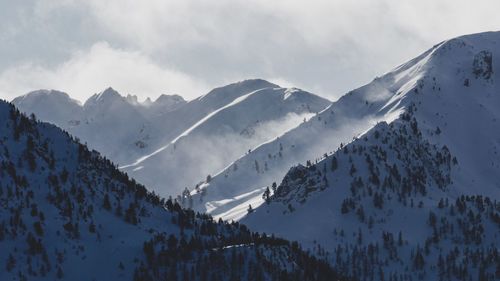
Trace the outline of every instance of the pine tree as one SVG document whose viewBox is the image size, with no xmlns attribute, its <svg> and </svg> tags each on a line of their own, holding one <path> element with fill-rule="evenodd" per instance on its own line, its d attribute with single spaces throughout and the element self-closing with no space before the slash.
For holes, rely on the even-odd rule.
<svg viewBox="0 0 500 281">
<path fill-rule="evenodd" d="M 420 247 L 417 246 L 417 251 L 414 258 L 414 268 L 418 270 L 424 269 L 423 268 L 425 264 L 423 255 L 421 249 L 420 251 Z"/>
<path fill-rule="evenodd" d="M 353 176 L 354 172 L 355 174 L 357 170 L 356 169 L 354 165 L 355 164 L 352 164 L 350 170 L 349 174 L 352 176 Z"/>
<path fill-rule="evenodd" d="M 105 194 L 103 204 L 103 208 L 109 211 L 110 209 L 111 211 L 111 205 L 108 194 Z"/>
<path fill-rule="evenodd" d="M 269 187 L 266 187 L 266 189 L 263 194 L 262 197 L 266 202 L 268 205 L 270 202 L 270 191 Z"/>
<path fill-rule="evenodd" d="M 7 260 L 6 266 L 6 270 L 9 272 L 13 271 L 12 270 L 16 265 L 16 261 L 14 257 L 13 258 L 12 254 L 9 254 L 9 256 Z"/>
<path fill-rule="evenodd" d="M 338 162 L 336 157 L 334 155 L 332 158 L 331 166 L 331 170 L 332 172 L 336 170 L 337 170 L 338 166 Z"/>
<path fill-rule="evenodd" d="M 341 213 L 344 214 L 348 213 L 349 212 L 349 208 L 347 200 L 344 199 L 341 205 Z"/>
<path fill-rule="evenodd" d="M 273 194 L 275 194 L 277 190 L 277 186 L 276 182 L 273 182 L 272 185 Z"/>
<path fill-rule="evenodd" d="M 383 207 L 384 200 L 383 199 L 383 195 L 378 193 L 379 192 L 375 192 L 373 199 L 374 206 L 377 208 L 382 209 Z"/>
<path fill-rule="evenodd" d="M 365 221 L 365 215 L 364 210 L 362 206 L 360 206 L 357 211 L 356 214 L 357 214 L 360 221 L 363 222 Z"/>
<path fill-rule="evenodd" d="M 132 203 L 130 203 L 129 207 L 125 212 L 125 221 L 129 222 L 130 223 L 136 225 L 138 221 L 135 209 L 135 205 Z"/>
<path fill-rule="evenodd" d="M 35 232 L 38 236 L 43 236 L 43 229 L 41 224 L 38 220 L 37 222 L 34 222 L 33 225 Z"/>
</svg>

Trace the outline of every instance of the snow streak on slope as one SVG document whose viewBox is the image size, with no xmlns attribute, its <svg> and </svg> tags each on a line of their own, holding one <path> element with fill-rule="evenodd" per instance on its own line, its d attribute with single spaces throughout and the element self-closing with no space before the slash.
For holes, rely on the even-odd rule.
<svg viewBox="0 0 500 281">
<path fill-rule="evenodd" d="M 214 201 L 206 203 L 207 212 L 209 213 L 216 209 L 221 208 L 221 206 L 233 206 L 231 209 L 219 215 L 220 218 L 223 218 L 228 221 L 237 221 L 247 215 L 249 206 L 253 208 L 259 207 L 264 201 L 262 195 L 265 191 L 267 187 L 263 187 L 247 193 L 239 195 L 233 198 L 220 200 L 221 201 Z"/>
<path fill-rule="evenodd" d="M 296 245 L 284 240 L 252 233 L 243 225 L 214 221 L 209 216 L 182 209 L 177 203 L 159 198 L 118 170 L 113 163 L 78 142 L 57 127 L 46 123 L 39 123 L 22 115 L 11 105 L 0 100 L 0 239 L 0 261 L 2 265 L 0 280 L 206 280 L 207 276 L 216 280 L 311 280 L 329 280 L 338 277 L 328 264 L 304 253 Z"/>
<path fill-rule="evenodd" d="M 500 259 L 500 153 L 500 135 L 498 131 L 500 116 L 500 92 L 498 67 L 500 32 L 464 36 L 450 40 L 436 46 L 428 52 L 341 99 L 354 98 L 379 101 L 380 93 L 389 93 L 377 107 L 384 116 L 389 112 L 401 112 L 400 116 L 394 120 L 380 123 L 346 145 L 340 145 L 336 152 L 308 165 L 291 168 L 281 183 L 269 197 L 265 196 L 266 202 L 241 221 L 259 230 L 298 240 L 312 248 L 319 244 L 332 252 L 331 262 L 344 273 L 359 279 L 388 280 L 498 280 Z"/>
<path fill-rule="evenodd" d="M 132 164 L 121 167 L 142 183 L 146 184 L 162 195 L 178 194 L 187 187 L 194 187 L 200 179 L 216 173 L 249 150 L 262 143 L 270 140 L 301 123 L 304 118 L 309 118 L 313 113 L 326 107 L 329 102 L 304 91 L 296 90 L 287 100 L 283 99 L 286 89 L 280 88 L 263 88 L 240 96 L 222 107 L 216 109 L 185 130 L 175 137 L 166 145 L 152 154 L 140 158 Z M 201 101 L 208 100 L 205 96 Z M 164 186 L 168 182 L 170 186 Z"/>
<path fill-rule="evenodd" d="M 178 136 L 171 141 L 171 142 L 150 154 L 147 155 L 140 158 L 132 164 L 122 166 L 121 169 L 137 166 L 145 160 L 159 153 L 167 148 L 171 145 L 175 144 L 179 139 L 188 135 L 192 131 L 198 127 L 209 119 L 216 114 L 225 109 L 229 107 L 237 104 L 244 100 L 255 92 L 250 93 L 246 94 L 237 98 L 230 103 L 220 108 L 213 111 L 183 132 Z"/>
<path fill-rule="evenodd" d="M 420 77 L 409 74 L 416 73 L 426 67 L 425 63 L 432 55 L 435 50 L 430 50 L 414 60 L 397 68 L 394 72 L 389 73 L 367 85 L 349 93 L 315 116 L 299 126 L 280 136 L 271 142 L 264 143 L 238 159 L 225 169 L 212 178 L 210 182 L 204 182 L 193 190 L 190 196 L 180 200 L 187 206 L 192 207 L 196 210 L 209 212 L 216 217 L 228 219 L 233 217 L 230 209 L 249 204 L 259 198 L 240 197 L 242 200 L 232 200 L 225 204 L 218 204 L 215 209 L 212 202 L 218 202 L 227 198 L 234 198 L 240 195 L 254 191 L 266 186 L 271 187 L 273 183 L 278 182 L 286 173 L 290 166 L 310 160 L 314 162 L 320 159 L 323 154 L 330 154 L 334 148 L 367 131 L 377 123 L 382 121 L 389 122 L 397 118 L 404 108 L 402 102 L 404 95 L 398 94 L 401 88 L 411 88 Z"/>
<path fill-rule="evenodd" d="M 311 114 L 325 108 L 330 101 L 296 89 L 288 90 L 287 100 L 276 98 L 285 90 L 276 85 L 263 80 L 255 79 L 240 82 L 217 88 L 197 99 L 187 102 L 178 96 L 161 95 L 155 102 L 148 99 L 140 103 L 135 95 L 124 97 L 111 88 L 91 97 L 81 106 L 69 98 L 66 94 L 55 92 L 31 93 L 15 99 L 13 103 L 18 104 L 24 112 L 31 113 L 62 127 L 122 166 L 138 180 L 165 196 L 178 194 L 184 187 L 195 185 L 198 180 L 216 172 L 256 145 L 273 138 L 294 127 Z M 210 152 L 209 157 L 203 157 L 204 161 L 199 161 L 201 153 Z M 268 89 L 269 94 L 256 92 L 262 89 Z M 258 102 L 254 96 L 260 96 Z M 166 173 L 165 177 L 157 176 Z M 174 156 L 169 155 L 176 151 Z M 172 183 L 166 186 L 166 182 Z"/>
</svg>

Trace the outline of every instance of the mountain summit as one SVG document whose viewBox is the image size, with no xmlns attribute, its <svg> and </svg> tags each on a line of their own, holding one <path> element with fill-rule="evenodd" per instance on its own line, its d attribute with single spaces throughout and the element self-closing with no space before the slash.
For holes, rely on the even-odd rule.
<svg viewBox="0 0 500 281">
<path fill-rule="evenodd" d="M 448 133 L 440 134 L 439 141 L 453 152 L 460 163 L 467 166 L 456 176 L 466 178 L 485 194 L 492 196 L 498 193 L 498 180 L 493 176 L 485 176 L 498 174 L 495 157 L 496 146 L 490 139 L 496 139 L 496 135 L 490 136 L 496 129 L 496 113 L 492 106 L 498 103 L 495 93 L 498 71 L 495 73 L 495 56 L 499 33 L 495 32 L 465 36 L 442 42 L 414 59 L 400 66 L 364 86 L 349 92 L 313 118 L 272 141 L 253 149 L 251 153 L 242 156 L 217 174 L 212 176 L 210 182 L 204 182 L 191 192 L 195 210 L 211 212 L 215 216 L 227 219 L 238 219 L 245 215 L 249 204 L 255 206 L 265 202 L 260 195 L 266 188 L 279 183 L 293 164 L 310 162 L 314 163 L 321 160 L 325 154 L 329 155 L 342 144 L 346 144 L 368 131 L 379 122 L 390 123 L 398 118 L 414 104 L 419 109 L 417 119 L 421 125 L 429 126 L 431 131 L 441 131 L 448 126 Z M 486 177 L 489 182 L 480 185 Z M 470 149 L 479 145 L 483 149 Z M 464 185 L 457 187 L 462 189 L 469 185 Z"/>
<path fill-rule="evenodd" d="M 252 79 L 231 84 L 214 89 L 206 94 L 188 102 L 176 95 L 162 95 L 155 101 L 139 102 L 136 96 L 130 95 L 123 97 L 111 87 L 91 97 L 80 107 L 76 106 L 55 117 L 45 119 L 63 128 L 119 164 L 123 169 L 137 180 L 165 196 L 180 194 L 187 187 L 194 187 L 200 179 L 217 172 L 250 149 L 274 138 L 301 123 L 303 119 L 325 108 L 331 102 L 313 94 L 297 90 L 289 91 L 276 85 L 261 79 Z M 36 96 L 27 94 L 23 99 L 19 98 L 13 101 L 24 112 L 46 117 L 67 107 L 67 103 L 59 102 L 41 106 L 36 103 L 26 101 L 31 99 L 35 100 Z M 167 187 L 164 182 L 171 182 Z"/>
<path fill-rule="evenodd" d="M 375 280 L 468 280 L 497 280 L 499 275 L 500 173 L 500 147 L 498 129 L 500 117 L 500 92 L 498 67 L 500 32 L 491 32 L 460 37 L 440 43 L 418 57 L 343 97 L 322 114 L 339 115 L 348 104 L 351 111 L 345 115 L 363 117 L 368 116 L 377 123 L 348 142 L 339 143 L 334 152 L 290 169 L 279 185 L 263 194 L 264 203 L 243 218 L 242 222 L 259 230 L 298 240 L 312 248 L 317 242 L 334 253 L 331 262 L 345 274 L 361 280 L 375 276 Z"/>
<path fill-rule="evenodd" d="M 77 120 L 81 118 L 83 111 L 79 102 L 73 99 L 66 93 L 54 90 L 39 90 L 30 92 L 22 96 L 15 98 L 12 102 L 22 108 L 27 112 L 32 113 L 36 113 L 41 120 L 57 124 L 69 122 L 72 120 Z"/>
<path fill-rule="evenodd" d="M 92 96 L 86 101 L 84 106 L 91 106 L 92 104 L 105 103 L 113 102 L 118 100 L 120 101 L 124 101 L 125 99 L 115 90 L 111 87 L 108 87 L 108 88 L 101 92 Z"/>
</svg>

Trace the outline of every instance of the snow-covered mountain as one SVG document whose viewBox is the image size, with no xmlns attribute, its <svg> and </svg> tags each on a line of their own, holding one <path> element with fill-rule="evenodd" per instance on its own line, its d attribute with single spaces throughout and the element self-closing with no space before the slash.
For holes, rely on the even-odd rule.
<svg viewBox="0 0 500 281">
<path fill-rule="evenodd" d="M 188 102 L 175 95 L 168 96 L 163 95 L 153 102 L 149 99 L 140 103 L 136 96 L 129 95 L 125 98 L 111 88 L 91 97 L 81 106 L 68 98 L 58 98 L 56 102 L 46 101 L 42 104 L 37 102 L 39 98 L 36 92 L 14 99 L 13 103 L 19 106 L 23 112 L 32 113 L 63 128 L 119 164 L 123 169 L 137 180 L 165 196 L 179 194 L 186 186 L 191 188 L 210 174 L 214 174 L 254 147 L 270 140 L 296 126 L 313 114 L 325 108 L 331 103 L 327 100 L 297 89 L 286 89 L 260 79 L 253 79 L 240 82 L 217 88 L 198 98 Z M 52 112 L 64 112 L 50 118 Z M 60 110 L 67 107 L 72 110 Z M 46 92 L 48 96 L 53 92 Z"/>
<path fill-rule="evenodd" d="M 229 103 L 211 112 L 153 153 L 138 159 L 131 164 L 122 166 L 123 170 L 136 179 L 163 195 L 178 194 L 187 187 L 193 187 L 201 179 L 224 168 L 229 164 L 255 147 L 276 137 L 296 126 L 312 115 L 327 106 L 328 101 L 306 92 L 296 89 L 289 89 L 269 87 L 250 92 L 235 99 Z M 172 185 L 175 189 L 165 187 L 165 183 Z M 210 97 L 205 95 L 202 100 Z"/>
<path fill-rule="evenodd" d="M 331 262 L 343 273 L 360 280 L 498 280 L 500 276 L 500 129 L 500 63 L 500 31 L 464 36 L 442 42 L 423 54 L 364 86 L 347 94 L 316 118 L 293 131 L 330 125 L 341 110 L 350 107 L 350 113 L 341 112 L 360 120 L 373 120 L 377 125 L 365 124 L 356 129 L 367 129 L 352 140 L 333 138 L 327 139 L 336 150 L 320 158 L 292 168 L 277 187 L 264 192 L 261 207 L 252 206 L 241 221 L 255 229 L 297 240 L 312 248 L 320 244 L 332 253 Z M 327 137 L 319 128 L 308 140 L 313 147 L 318 145 L 317 139 Z M 251 166 L 251 160 L 242 159 L 247 166 Z M 268 144 L 278 152 L 278 144 Z M 206 194 L 211 192 L 209 183 Z"/>
<path fill-rule="evenodd" d="M 28 114 L 34 113 L 41 120 L 49 122 L 61 127 L 79 138 L 82 142 L 86 142 L 94 149 L 104 152 L 106 156 L 118 162 L 127 160 L 130 155 L 140 155 L 141 149 L 134 144 L 147 136 L 145 129 L 149 120 L 143 115 L 143 106 L 129 102 L 126 98 L 117 93 L 114 89 L 109 88 L 104 91 L 91 97 L 82 105 L 76 101 L 69 98 L 67 94 L 55 91 L 35 91 L 15 99 L 11 102 Z"/>
<path fill-rule="evenodd" d="M 218 88 L 188 103 L 175 95 L 139 103 L 135 96 L 123 97 L 110 88 L 92 97 L 82 106 L 63 93 L 40 91 L 14 100 L 26 113 L 34 112 L 42 118 L 60 125 L 120 163 L 120 169 L 162 195 L 177 194 L 182 206 L 230 220 L 238 220 L 256 230 L 296 240 L 316 253 L 330 252 L 329 261 L 342 274 L 361 280 L 500 280 L 500 125 L 500 88 L 499 83 L 500 31 L 465 36 L 445 41 L 360 88 L 352 91 L 333 103 L 298 89 L 286 89 L 262 80 L 249 80 Z M 81 225 L 99 220 L 103 226 L 98 239 L 93 238 L 92 250 L 85 250 L 84 264 L 89 263 L 104 243 L 120 257 L 133 257 L 138 261 L 125 265 L 121 258 L 112 261 L 131 274 L 134 267 L 138 279 L 171 272 L 168 249 L 169 239 L 161 234 L 143 245 L 134 256 L 115 244 L 146 233 L 173 233 L 178 242 L 182 234 L 204 233 L 201 261 L 216 260 L 206 249 L 222 248 L 222 263 L 242 251 L 244 262 L 240 270 L 248 274 L 271 259 L 278 268 L 300 271 L 305 262 L 290 266 L 304 255 L 292 245 L 267 238 L 264 252 L 251 255 L 264 239 L 252 235 L 240 224 L 216 223 L 205 216 L 182 210 L 171 201 L 158 203 L 158 197 L 127 181 L 127 177 L 95 153 L 85 152 L 91 165 L 63 149 L 53 156 L 47 146 L 60 147 L 60 143 L 46 145 L 41 141 L 33 162 L 32 143 L 26 136 L 26 149 L 14 143 L 20 133 L 32 134 L 33 138 L 54 139 L 46 135 L 39 136 L 29 130 L 34 122 L 17 116 L 9 133 L 3 133 L 4 159 L 3 170 L 8 179 L 2 182 L 9 197 L 1 202 L 10 210 L 9 226 L 3 227 L 14 241 L 25 241 L 38 247 L 27 229 L 33 223 L 33 233 L 38 232 L 35 219 L 18 224 L 19 211 L 7 204 L 31 204 L 32 193 L 50 208 L 58 208 L 58 213 L 49 240 L 65 236 L 64 246 L 72 255 L 70 260 L 83 259 L 80 244 L 74 244 L 74 219 Z M 80 190 L 103 203 L 105 192 L 112 192 L 112 209 L 120 215 L 116 227 L 105 224 L 114 216 L 95 203 L 78 203 Z M 51 170 L 51 163 L 60 157 L 67 171 L 83 171 L 84 184 L 67 181 L 63 168 Z M 32 250 L 13 250 L 15 257 L 0 256 L 11 269 Z M 73 200 L 55 200 L 50 195 L 66 191 Z M 195 260 L 187 254 L 177 268 L 188 268 Z M 49 186 L 49 196 L 40 197 L 40 187 Z M 185 238 L 182 248 L 188 253 L 190 242 Z M 16 240 L 19 229 L 24 230 L 22 240 Z M 26 173 L 33 167 L 37 168 L 34 176 Z M 93 218 L 89 206 L 100 213 Z M 27 185 L 33 190 L 13 189 Z M 274 272 L 266 271 L 263 276 L 273 276 Z M 286 263 L 281 254 L 291 257 Z M 74 180 L 83 176 L 76 172 Z M 39 106 L 37 98 L 46 103 Z"/>
<path fill-rule="evenodd" d="M 296 127 L 275 138 L 256 147 L 227 166 L 217 174 L 212 176 L 209 181 L 205 180 L 188 193 L 184 193 L 182 202 L 184 206 L 230 220 L 237 220 L 244 216 L 249 204 L 257 206 L 263 203 L 262 194 L 267 187 L 271 188 L 274 184 L 279 183 L 291 166 L 309 161 L 315 162 L 325 154 L 330 153 L 342 143 L 347 143 L 360 134 L 374 126 L 377 122 L 395 120 L 403 110 L 399 107 L 386 106 L 389 101 L 397 90 L 392 83 L 397 73 L 390 73 L 383 79 L 377 79 L 373 82 L 355 91 L 349 93 Z M 401 73 L 410 66 L 402 66 L 398 73 Z"/>
<path fill-rule="evenodd" d="M 216 221 L 206 215 L 183 209 L 175 202 L 158 197 L 117 169 L 115 165 L 95 151 L 90 151 L 67 133 L 53 125 L 39 122 L 23 115 L 12 105 L 0 100 L 0 265 L 0 280 L 254 280 L 337 280 L 337 275 L 325 261 L 309 255 L 302 251 L 296 243 L 251 232 L 241 224 Z M 95 97 L 96 102 L 107 97 Z"/>
<path fill-rule="evenodd" d="M 83 116 L 83 109 L 79 101 L 70 98 L 70 96 L 66 93 L 53 90 L 36 90 L 13 100 L 14 104 L 26 112 L 32 113 L 36 113 L 37 117 L 48 122 L 55 124 L 62 124 L 66 127 L 71 126 L 74 122 L 78 122 Z"/>
</svg>

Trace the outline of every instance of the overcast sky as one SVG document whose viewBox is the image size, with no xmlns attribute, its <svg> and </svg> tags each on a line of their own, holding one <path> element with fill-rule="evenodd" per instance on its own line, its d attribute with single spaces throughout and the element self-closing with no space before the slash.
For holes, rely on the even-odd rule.
<svg viewBox="0 0 500 281">
<path fill-rule="evenodd" d="M 500 29 L 500 1 L 422 0 L 353 0 L 306 1 L 232 0 L 181 0 L 177 1 L 157 0 L 0 0 L 0 98 L 9 99 L 35 89 L 45 88 L 62 90 L 81 101 L 111 85 L 123 94 L 136 94 L 142 98 L 149 96 L 154 98 L 163 93 L 175 93 L 190 99 L 203 94 L 214 87 L 249 78 L 263 78 L 284 86 L 295 86 L 334 99 L 351 89 L 360 86 L 429 48 L 440 41 L 463 34 Z"/>
</svg>

